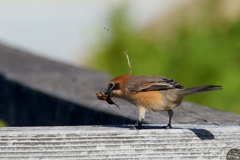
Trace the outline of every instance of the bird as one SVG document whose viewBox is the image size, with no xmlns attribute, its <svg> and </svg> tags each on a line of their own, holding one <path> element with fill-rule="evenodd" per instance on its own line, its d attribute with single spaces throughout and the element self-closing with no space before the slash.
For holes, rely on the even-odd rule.
<svg viewBox="0 0 240 160">
<path fill-rule="evenodd" d="M 122 75 L 114 78 L 109 82 L 106 90 L 104 93 L 108 98 L 113 97 L 122 99 L 127 101 L 131 103 L 137 107 L 139 111 L 139 118 L 137 122 L 130 129 L 143 129 L 142 122 L 145 118 L 145 113 L 148 111 L 152 111 L 156 112 L 161 111 L 168 111 L 169 120 L 167 126 L 164 126 L 164 128 L 168 129 L 172 128 L 171 121 L 173 114 L 173 109 L 179 106 L 182 102 L 185 96 L 195 94 L 217 90 L 223 89 L 222 86 L 216 85 L 210 85 L 194 87 L 189 88 L 185 88 L 174 80 L 165 77 L 159 76 L 142 76 L 126 75 Z M 114 104 L 113 102 L 109 104 Z"/>
</svg>

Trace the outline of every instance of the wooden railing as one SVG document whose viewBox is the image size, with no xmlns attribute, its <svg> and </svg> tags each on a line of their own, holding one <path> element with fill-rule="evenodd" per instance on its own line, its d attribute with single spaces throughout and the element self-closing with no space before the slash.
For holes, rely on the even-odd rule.
<svg viewBox="0 0 240 160">
<path fill-rule="evenodd" d="M 0 159 L 110 159 L 129 159 L 133 158 L 144 159 L 166 159 L 170 158 L 181 159 L 179 158 L 188 159 L 196 158 L 205 159 L 217 159 L 234 158 L 239 157 L 240 141 L 240 115 L 221 111 L 191 103 L 185 102 L 179 107 L 175 109 L 172 124 L 175 129 L 167 130 L 161 128 L 162 125 L 167 124 L 168 118 L 167 113 L 163 112 L 159 113 L 147 113 L 146 119 L 145 123 L 151 123 L 156 125 L 146 126 L 146 130 L 134 131 L 130 131 L 126 124 L 133 124 L 138 118 L 138 113 L 137 108 L 126 102 L 116 99 L 113 100 L 120 106 L 120 109 L 96 98 L 95 93 L 104 90 L 111 77 L 106 74 L 83 68 L 69 65 L 39 57 L 26 52 L 2 45 L 0 45 L 0 119 L 7 123 L 9 127 L 0 128 Z M 100 127 L 94 126 L 85 127 L 80 125 L 119 125 L 117 126 L 104 126 Z M 50 126 L 48 127 L 35 127 L 37 126 Z M 22 127 L 24 126 L 36 126 L 34 127 Z M 63 127 L 52 127 L 54 126 L 65 126 Z"/>
</svg>

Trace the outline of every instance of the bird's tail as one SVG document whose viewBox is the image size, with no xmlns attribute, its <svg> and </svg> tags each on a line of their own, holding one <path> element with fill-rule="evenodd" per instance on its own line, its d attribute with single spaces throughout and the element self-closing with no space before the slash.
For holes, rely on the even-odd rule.
<svg viewBox="0 0 240 160">
<path fill-rule="evenodd" d="M 217 90 L 219 90 L 223 89 L 222 86 L 212 85 L 206 85 L 208 86 L 203 86 L 188 88 L 186 88 L 178 92 L 180 94 L 189 95 L 201 93 L 206 92 Z"/>
</svg>

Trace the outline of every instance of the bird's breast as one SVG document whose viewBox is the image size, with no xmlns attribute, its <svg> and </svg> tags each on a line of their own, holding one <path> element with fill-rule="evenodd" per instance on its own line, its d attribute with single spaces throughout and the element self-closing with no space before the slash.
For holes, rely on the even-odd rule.
<svg viewBox="0 0 240 160">
<path fill-rule="evenodd" d="M 129 96 L 127 97 L 131 97 L 128 101 L 134 104 L 134 105 L 144 107 L 146 110 L 151 111 L 155 111 L 168 110 L 172 108 L 168 107 L 167 103 L 164 98 L 160 91 L 150 91 L 146 92 L 133 93 Z"/>
</svg>

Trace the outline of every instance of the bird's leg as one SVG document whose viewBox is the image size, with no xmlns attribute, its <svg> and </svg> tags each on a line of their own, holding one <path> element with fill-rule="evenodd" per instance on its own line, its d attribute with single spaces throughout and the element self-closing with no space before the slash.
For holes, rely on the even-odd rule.
<svg viewBox="0 0 240 160">
<path fill-rule="evenodd" d="M 145 116 L 145 108 L 143 107 L 138 107 L 139 109 L 139 121 L 136 122 L 131 128 L 131 130 L 142 129 L 145 127 L 143 126 L 142 126 L 141 122 L 144 120 Z"/>
<path fill-rule="evenodd" d="M 171 129 L 172 128 L 171 123 L 171 119 L 173 115 L 173 111 L 172 110 L 168 110 L 169 119 L 169 123 L 168 124 L 165 128 L 167 129 Z"/>
</svg>

